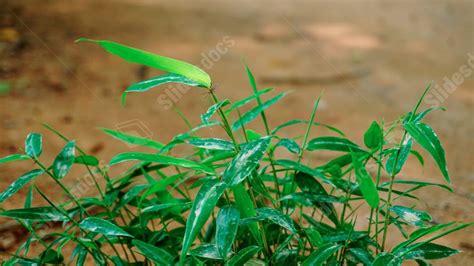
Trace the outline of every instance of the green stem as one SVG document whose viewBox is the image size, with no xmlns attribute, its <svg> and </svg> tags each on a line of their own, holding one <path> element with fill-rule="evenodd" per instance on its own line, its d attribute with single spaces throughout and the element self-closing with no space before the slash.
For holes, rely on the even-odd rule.
<svg viewBox="0 0 474 266">
<path fill-rule="evenodd" d="M 229 137 L 230 137 L 233 143 L 237 150 L 239 150 L 238 144 L 236 141 L 229 123 L 221 107 L 219 107 L 218 110 L 219 116 L 220 114 L 221 119 L 224 124 L 224 129 Z M 210 90 L 211 95 L 215 104 L 217 104 L 219 101 L 215 93 L 214 94 L 214 90 Z"/>
<path fill-rule="evenodd" d="M 76 198 L 52 173 L 40 162 L 35 158 L 32 158 L 37 165 L 50 176 L 57 185 L 61 187 L 61 188 L 81 210 L 82 211 L 88 216 L 89 216 L 89 214 L 85 208 L 80 204 Z M 80 218 L 82 219 L 82 212 Z"/>
<path fill-rule="evenodd" d="M 95 186 L 97 189 L 102 198 L 103 200 L 104 198 L 104 194 L 99 185 L 95 176 L 90 169 L 88 165 L 85 165 L 94 182 Z M 43 124 L 46 128 L 57 135 L 65 141 L 67 142 L 71 140 L 47 124 Z M 80 155 L 87 155 L 80 147 L 76 145 L 76 149 L 82 154 Z M 102 172 L 99 166 L 95 167 L 102 173 Z"/>
<path fill-rule="evenodd" d="M 304 153 L 304 151 L 306 147 L 309 135 L 312 125 L 314 121 L 315 115 L 318 108 L 321 97 L 320 98 L 319 96 L 314 105 L 312 112 L 307 129 L 306 130 L 303 140 L 303 144 L 299 155 L 298 156 L 298 163 L 300 163 Z"/>
<path fill-rule="evenodd" d="M 273 157 L 273 153 L 269 151 L 267 151 L 267 153 L 272 170 L 272 174 L 274 179 L 274 184 L 277 197 L 277 201 L 278 203 L 278 199 L 281 197 L 281 194 L 278 182 L 278 178 L 276 172 L 276 170 Z M 269 126 L 266 116 L 266 115 L 264 111 L 261 112 L 262 121 L 263 121 L 266 133 L 268 136 L 272 135 Z M 262 102 L 259 94 L 255 87 L 253 87 L 253 91 L 256 98 L 257 103 L 260 107 L 262 104 Z"/>
<path fill-rule="evenodd" d="M 81 205 L 73 194 L 57 179 L 56 178 L 44 165 L 35 158 L 33 158 L 36 164 L 37 164 L 50 176 L 73 201 L 79 208 L 82 211 L 80 214 L 80 219 L 82 219 L 82 213 L 83 212 L 86 216 L 90 216 L 90 215 L 86 209 Z M 120 254 L 116 249 L 113 243 L 104 235 L 104 239 L 107 241 L 114 251 L 119 258 Z M 79 224 L 77 224 L 72 218 L 71 221 L 74 221 L 75 225 L 80 229 Z M 51 204 L 54 204 L 50 201 L 47 201 Z M 41 192 L 40 192 L 37 187 L 38 192 L 41 194 Z M 81 229 L 81 231 L 85 232 L 85 231 Z M 91 241 L 95 241 L 92 238 Z M 56 205 L 52 205 L 53 207 Z"/>
<path fill-rule="evenodd" d="M 306 147 L 310 131 L 315 118 L 316 112 L 318 108 L 321 97 L 322 96 L 319 96 L 314 105 L 309 122 L 309 123 L 304 136 L 302 145 L 300 153 L 298 155 L 298 163 L 300 163 L 303 157 L 304 152 Z M 294 191 L 296 183 L 294 177 L 291 182 L 291 191 Z M 296 175 L 296 170 L 295 173 Z"/>
<path fill-rule="evenodd" d="M 373 222 L 373 216 L 375 213 L 375 233 L 374 238 L 375 236 L 375 240 L 378 244 L 378 221 L 379 205 L 375 210 L 371 208 L 369 221 L 368 228 L 368 234 L 370 235 L 371 231 L 371 227 Z M 376 187 L 378 188 L 380 183 L 382 164 L 383 156 L 384 138 L 384 134 L 382 134 L 380 142 L 380 149 L 378 159 L 380 163 L 378 163 L 377 172 Z M 383 132 L 384 125 L 383 120 L 381 124 L 382 132 Z M 376 248 L 376 253 L 378 253 L 378 248 Z"/>
<path fill-rule="evenodd" d="M 61 213 L 67 217 L 68 217 L 69 221 L 73 223 L 91 242 L 100 253 L 104 259 L 105 260 L 107 260 L 107 255 L 102 252 L 101 252 L 100 248 L 92 237 L 90 237 L 87 231 L 83 230 L 80 226 L 74 219 L 69 216 L 67 212 L 64 211 L 51 201 L 38 187 L 34 186 L 36 190 L 41 196 L 44 199 L 48 202 L 48 204 Z M 93 255 L 92 251 L 90 255 Z M 118 253 L 117 251 L 117 255 L 119 256 Z"/>
<path fill-rule="evenodd" d="M 245 125 L 244 126 L 243 123 L 241 128 L 246 142 L 247 144 L 249 141 L 248 137 L 246 133 Z M 276 190 L 278 194 L 278 180 L 276 176 L 275 171 L 274 172 L 274 181 L 276 185 Z M 274 200 L 271 201 L 273 207 L 276 209 L 278 208 Z M 241 115 L 239 109 L 237 109 L 238 114 L 239 116 L 239 120 L 241 120 Z M 251 183 L 250 182 L 248 183 L 249 187 L 251 187 Z M 256 178 L 252 173 L 252 178 Z M 271 155 L 269 154 L 268 154 L 269 156 Z"/>
<path fill-rule="evenodd" d="M 401 140 L 399 146 L 394 162 L 394 168 L 392 173 L 390 177 L 390 183 L 389 190 L 387 198 L 387 204 L 384 222 L 383 235 L 381 250 L 384 251 L 386 240 L 388 228 L 389 214 L 389 210 L 392 204 L 392 196 L 393 186 L 396 175 L 396 168 L 397 168 L 400 155 L 402 146 L 407 136 L 407 132 L 405 129 Z M 410 116 L 407 122 L 411 122 L 415 116 L 417 111 L 420 106 L 422 101 L 430 88 L 432 83 L 430 83 L 426 88 L 412 111 Z"/>
<path fill-rule="evenodd" d="M 222 110 L 222 108 L 219 108 L 218 111 L 219 114 L 223 123 L 224 123 L 224 128 L 227 133 L 232 140 L 234 144 L 234 146 L 237 152 L 240 150 L 238 143 L 236 141 L 229 123 L 227 119 L 227 118 Z M 271 256 L 271 251 L 268 246 L 266 238 L 265 233 L 261 224 L 262 223 L 258 223 L 260 230 L 260 235 L 263 242 L 264 248 L 266 252 L 269 257 Z M 253 202 L 254 208 L 258 207 L 257 206 L 255 197 L 251 188 L 250 186 L 250 196 Z M 219 101 L 213 90 L 210 90 L 213 100 L 216 105 Z"/>
<path fill-rule="evenodd" d="M 394 162 L 394 168 L 392 174 L 391 172 L 389 189 L 387 198 L 386 211 L 384 219 L 383 235 L 381 248 L 382 252 L 384 251 L 386 240 L 388 228 L 389 214 L 389 210 L 392 204 L 392 196 L 393 186 L 396 175 L 396 169 L 398 165 L 399 158 L 401 151 L 401 144 L 402 146 L 406 137 L 407 133 L 405 130 L 404 133 L 400 142 L 400 147 L 397 151 L 397 153 Z"/>
</svg>

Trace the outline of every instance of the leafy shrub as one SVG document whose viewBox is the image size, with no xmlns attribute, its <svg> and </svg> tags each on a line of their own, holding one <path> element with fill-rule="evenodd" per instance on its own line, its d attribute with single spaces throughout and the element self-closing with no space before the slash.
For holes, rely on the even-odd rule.
<svg viewBox="0 0 474 266">
<path fill-rule="evenodd" d="M 265 111 L 284 97 L 285 93 L 278 94 L 264 101 L 273 89 L 258 90 L 253 74 L 246 68 L 253 92 L 251 96 L 234 102 L 218 99 L 208 74 L 192 65 L 111 42 L 80 39 L 98 44 L 108 52 L 128 61 L 163 70 L 168 74 L 132 85 L 123 94 L 146 91 L 161 84 L 172 82 L 196 87 L 209 93 L 214 103 L 201 118 L 201 123 L 187 132 L 176 136 L 167 144 L 107 129 L 102 131 L 124 142 L 149 148 L 150 153 L 128 152 L 115 155 L 107 166 L 100 166 L 97 158 L 82 151 L 77 144 L 51 128 L 47 127 L 67 143 L 51 165 L 41 162 L 42 136 L 34 132 L 26 137 L 24 154 L 15 154 L 0 159 L 1 163 L 23 160 L 32 160 L 37 168 L 21 176 L 0 195 L 0 204 L 25 186 L 30 186 L 23 209 L 2 210 L 1 215 L 15 220 L 30 232 L 28 238 L 6 264 L 60 264 L 68 261 L 62 254 L 63 247 L 70 245 L 74 247 L 70 260 L 81 266 L 88 257 L 100 265 L 107 264 L 123 265 L 158 264 L 200 265 L 204 264 L 237 265 L 248 263 L 280 265 L 358 265 L 399 265 L 406 260 L 416 260 L 419 265 L 428 265 L 427 260 L 444 258 L 456 254 L 457 250 L 434 243 L 438 238 L 471 225 L 457 222 L 435 224 L 429 214 L 412 206 L 395 205 L 395 201 L 402 198 L 417 199 L 412 193 L 427 186 L 452 191 L 443 148 L 433 129 L 421 121 L 433 108 L 418 113 L 422 97 L 411 112 L 390 124 L 373 122 L 363 136 L 365 146 L 360 146 L 345 137 L 341 130 L 315 121 L 319 98 L 308 120 L 291 120 L 271 129 Z M 426 150 L 438 166 L 447 184 L 440 184 L 412 179 L 401 179 L 398 175 L 411 154 L 423 164 L 423 157 L 413 149 L 414 142 Z M 77 197 L 62 183 L 70 168 L 83 165 L 94 179 L 98 197 Z M 69 197 L 57 205 L 33 183 L 39 176 L 51 179 Z M 335 157 L 320 166 L 304 158 L 307 153 L 329 151 Z M 221 126 L 228 139 L 198 137 L 199 129 Z M 390 248 L 386 246 L 389 227 L 396 227 L 405 240 Z M 304 135 L 291 138 L 279 137 L 280 130 L 298 126 L 306 128 Z M 136 162 L 131 168 L 117 176 L 109 176 L 109 167 L 129 161 Z M 39 235 L 39 229 L 55 222 L 61 223 L 62 231 Z M 188 155 L 178 157 L 171 155 L 178 144 L 194 147 Z M 313 127 L 323 127 L 333 134 L 310 138 Z M 262 120 L 264 131 L 259 133 L 249 128 L 249 121 Z M 28 252 L 35 241 L 45 249 L 41 254 L 33 256 Z M 50 206 L 32 207 L 33 197 L 42 197 Z M 240 108 L 250 104 L 255 106 L 242 114 Z M 368 208 L 371 212 L 366 220 L 363 214 Z M 98 185 L 105 180 L 105 187 Z"/>
</svg>

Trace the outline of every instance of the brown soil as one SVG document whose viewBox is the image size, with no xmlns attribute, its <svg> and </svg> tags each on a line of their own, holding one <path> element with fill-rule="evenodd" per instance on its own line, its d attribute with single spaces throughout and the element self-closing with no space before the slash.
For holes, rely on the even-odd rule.
<svg viewBox="0 0 474 266">
<path fill-rule="evenodd" d="M 172 109 L 166 109 L 163 103 L 165 89 L 156 89 L 145 94 L 130 94 L 125 108 L 120 107 L 120 94 L 128 84 L 156 73 L 122 62 L 90 44 L 74 44 L 74 40 L 80 37 L 107 39 L 199 64 L 211 74 L 221 98 L 238 99 L 249 94 L 250 90 L 243 67 L 242 58 L 250 65 L 261 87 L 274 86 L 277 91 L 293 90 L 282 102 L 269 110 L 271 126 L 290 119 L 308 119 L 315 98 L 324 94 L 317 120 L 339 127 L 352 139 L 361 142 L 360 137 L 373 120 L 392 121 L 412 107 L 428 82 L 432 80 L 441 85 L 444 77 L 452 77 L 463 65 L 468 65 L 469 51 L 474 56 L 474 1 L 432 1 L 339 1 L 335 3 L 307 1 L 214 1 L 89 0 L 77 1 L 47 0 L 5 4 L 0 11 L 0 85 L 9 84 L 9 90 L 0 94 L 0 157 L 19 151 L 28 132 L 37 131 L 45 134 L 44 161 L 49 162 L 65 143 L 43 128 L 41 122 L 48 123 L 69 137 L 76 139 L 83 149 L 107 161 L 118 152 L 138 149 L 112 140 L 98 131 L 97 127 L 118 128 L 166 142 L 174 135 L 186 130 L 186 125 Z M 474 194 L 473 139 L 474 74 L 470 74 L 442 103 L 449 110 L 431 115 L 426 119 L 435 129 L 444 144 L 456 193 L 449 193 L 431 187 L 418 194 L 421 200 L 417 206 L 430 212 L 437 222 L 458 221 L 473 221 Z M 474 229 L 468 229 L 449 236 L 439 242 L 464 250 L 463 254 L 438 262 L 434 265 L 468 265 L 474 262 Z M 209 98 L 197 89 L 185 92 L 175 105 L 195 124 L 209 104 Z M 404 177 L 444 182 L 433 163 L 427 158 L 424 172 L 414 163 L 407 166 Z M 1 165 L 0 191 L 32 165 L 26 163 Z M 22 191 L 2 205 L 2 208 L 20 207 L 26 192 Z M 45 178 L 36 183 L 53 196 L 58 190 Z M 70 177 L 71 187 L 80 178 Z M 216 53 L 219 47 L 224 47 L 225 53 Z M 84 173 L 74 172 L 77 177 Z"/>
</svg>

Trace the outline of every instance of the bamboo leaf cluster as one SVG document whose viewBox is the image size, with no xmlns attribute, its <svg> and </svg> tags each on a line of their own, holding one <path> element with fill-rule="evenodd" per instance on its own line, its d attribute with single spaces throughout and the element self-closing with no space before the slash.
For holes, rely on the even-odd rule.
<svg viewBox="0 0 474 266">
<path fill-rule="evenodd" d="M 91 260 L 97 265 L 384 265 L 401 265 L 403 261 L 414 260 L 420 265 L 429 265 L 431 260 L 444 258 L 457 254 L 458 250 L 435 243 L 439 238 L 467 227 L 472 223 L 451 222 L 433 223 L 434 217 L 422 209 L 414 192 L 423 188 L 452 190 L 444 149 L 434 130 L 422 120 L 432 109 L 419 112 L 421 98 L 413 109 L 394 122 L 372 121 L 361 139 L 349 140 L 341 130 L 319 121 L 317 111 L 320 99 L 316 99 L 313 111 L 306 120 L 291 120 L 279 125 L 270 125 L 268 118 L 272 108 L 284 98 L 287 93 L 275 93 L 272 88 L 260 89 L 250 69 L 246 67 L 252 94 L 246 98 L 235 100 L 219 100 L 209 75 L 201 69 L 188 63 L 112 42 L 79 39 L 100 45 L 106 51 L 127 61 L 159 69 L 168 74 L 130 85 L 124 93 L 149 91 L 170 82 L 196 87 L 210 94 L 212 101 L 208 110 L 201 115 L 199 124 L 167 141 L 159 141 L 102 128 L 102 132 L 119 141 L 143 147 L 147 152 L 123 152 L 109 159 L 107 165 L 101 165 L 98 158 L 82 151 L 79 141 L 71 140 L 46 124 L 47 129 L 66 142 L 52 163 L 43 162 L 43 136 L 37 132 L 26 136 L 24 154 L 14 154 L 0 158 L 0 164 L 29 160 L 33 163 L 33 169 L 22 175 L 0 193 L 0 204 L 9 199 L 22 189 L 29 189 L 24 208 L 0 210 L 0 215 L 14 220 L 29 231 L 27 239 L 4 265 L 83 264 Z M 412 158 L 424 163 L 423 154 L 428 154 L 437 166 L 444 181 L 439 183 L 400 177 L 404 164 Z M 64 184 L 72 168 L 84 168 L 94 180 L 95 196 L 77 196 Z M 34 183 L 38 178 L 51 180 L 58 190 L 68 196 L 57 204 Z M 222 128 L 226 136 L 203 137 L 199 132 L 205 128 Z M 109 169 L 124 164 L 130 167 L 119 175 L 110 175 Z M 40 229 L 55 223 L 61 230 L 39 234 Z M 331 159 L 321 164 L 313 160 L 321 153 L 330 154 Z M 34 242 L 44 249 L 38 256 L 29 252 Z M 402 240 L 391 248 L 386 244 L 391 236 Z M 304 132 L 291 137 L 280 135 L 282 131 L 295 132 Z M 399 230 L 399 236 L 389 235 L 388 228 Z M 35 206 L 35 199 L 42 199 L 47 205 Z M 65 246 L 71 246 L 71 257 L 64 253 Z M 260 121 L 263 130 L 254 130 Z M 185 153 L 176 147 L 187 147 Z"/>
</svg>

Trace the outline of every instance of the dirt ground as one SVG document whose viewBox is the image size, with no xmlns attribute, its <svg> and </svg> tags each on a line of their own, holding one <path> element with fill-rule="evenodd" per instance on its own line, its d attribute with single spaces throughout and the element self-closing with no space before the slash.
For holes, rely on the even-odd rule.
<svg viewBox="0 0 474 266">
<path fill-rule="evenodd" d="M 83 149 L 107 161 L 116 153 L 137 149 L 112 140 L 96 128 L 103 127 L 121 130 L 166 142 L 175 134 L 186 131 L 187 127 L 173 109 L 168 108 L 172 101 L 195 125 L 209 104 L 209 97 L 194 89 L 179 95 L 170 94 L 171 88 L 156 89 L 145 94 L 130 94 L 124 109 L 120 104 L 120 95 L 127 85 L 157 73 L 118 60 L 90 44 L 75 44 L 74 40 L 80 37 L 112 40 L 197 64 L 211 74 L 220 97 L 235 100 L 248 95 L 250 91 L 242 61 L 251 67 L 261 88 L 273 87 L 278 91 L 292 90 L 282 102 L 270 109 L 270 124 L 274 125 L 290 119 L 308 119 L 315 98 L 324 93 L 317 120 L 338 127 L 359 143 L 363 133 L 373 120 L 392 121 L 412 107 L 429 81 L 433 80 L 439 93 L 432 95 L 423 104 L 424 108 L 440 102 L 449 110 L 430 115 L 427 120 L 436 130 L 444 145 L 455 190 L 452 194 L 432 187 L 418 194 L 422 201 L 418 207 L 430 212 L 437 222 L 474 220 L 473 114 L 474 94 L 474 1 L 431 0 L 427 1 L 247 1 L 154 1 L 150 0 L 10 1 L 0 0 L 0 157 L 19 151 L 28 132 L 37 131 L 45 134 L 44 160 L 49 163 L 65 143 L 43 128 L 41 123 L 48 123 L 69 137 L 75 139 Z M 449 236 L 439 242 L 463 250 L 463 254 L 440 261 L 434 261 L 434 265 L 469 265 L 474 263 L 474 229 L 468 229 Z M 428 158 L 423 172 L 416 164 L 409 164 L 402 176 L 444 182 L 436 168 Z M 0 165 L 0 191 L 31 166 L 27 163 Z M 22 191 L 0 207 L 9 208 L 22 206 L 26 191 Z M 47 179 L 36 182 L 53 196 L 57 190 Z M 457 86 L 449 83 L 461 75 L 463 79 Z M 16 240 L 4 236 L 13 247 Z M 452 86 L 445 94 L 443 86 Z"/>
</svg>

